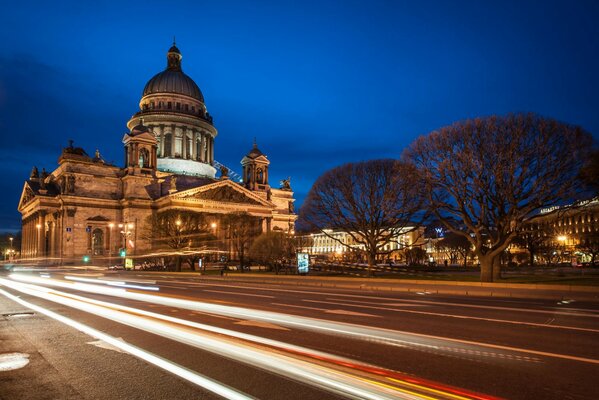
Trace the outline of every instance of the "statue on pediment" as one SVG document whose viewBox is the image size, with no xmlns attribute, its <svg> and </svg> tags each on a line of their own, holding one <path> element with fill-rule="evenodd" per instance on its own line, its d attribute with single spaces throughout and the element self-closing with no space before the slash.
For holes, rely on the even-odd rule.
<svg viewBox="0 0 599 400">
<path fill-rule="evenodd" d="M 69 175 L 66 179 L 66 193 L 74 193 L 75 189 L 75 176 L 73 175 Z"/>
<path fill-rule="evenodd" d="M 220 168 L 221 175 L 221 179 L 226 178 L 228 178 L 228 175 L 229 171 L 227 167 L 223 165 L 221 165 Z"/>
<path fill-rule="evenodd" d="M 281 185 L 280 189 L 285 190 L 292 190 L 291 187 L 290 182 L 291 178 L 289 177 L 286 179 L 284 179 L 280 181 L 280 185 Z"/>
</svg>

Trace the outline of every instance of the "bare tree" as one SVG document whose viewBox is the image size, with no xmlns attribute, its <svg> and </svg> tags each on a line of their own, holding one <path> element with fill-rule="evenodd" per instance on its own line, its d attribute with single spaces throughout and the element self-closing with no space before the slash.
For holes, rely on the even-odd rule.
<svg viewBox="0 0 599 400">
<path fill-rule="evenodd" d="M 300 219 L 313 229 L 317 229 L 346 247 L 354 249 L 356 244 L 362 246 L 367 256 L 369 273 L 371 275 L 378 256 L 392 252 L 384 247 L 400 234 L 414 230 L 424 222 L 425 213 L 423 211 L 426 200 L 421 193 L 423 186 L 419 181 L 419 176 L 413 166 L 396 160 L 384 159 L 355 163 L 351 163 L 331 169 L 320 177 L 312 187 L 300 212 Z M 350 235 L 354 243 L 350 244 L 340 241 L 326 229 L 341 230 Z"/>
<path fill-rule="evenodd" d="M 253 240 L 260 234 L 261 230 L 260 219 L 245 212 L 238 212 L 224 215 L 221 219 L 222 226 L 227 230 L 227 234 L 234 251 L 239 258 L 241 270 L 243 272 L 245 264 L 245 257 Z"/>
<path fill-rule="evenodd" d="M 262 262 L 272 269 L 278 274 L 281 266 L 292 261 L 295 256 L 295 247 L 293 237 L 283 232 L 272 231 L 270 232 L 264 233 L 257 238 L 250 247 L 250 257 L 254 260 Z"/>
<path fill-rule="evenodd" d="M 506 249 L 527 219 L 544 207 L 558 205 L 575 195 L 582 187 L 578 174 L 587 157 L 592 141 L 592 137 L 580 128 L 530 114 L 517 114 L 504 117 L 490 117 L 464 121 L 420 137 L 404 152 L 404 160 L 411 162 L 423 174 L 432 211 L 448 230 L 466 237 L 471 243 L 481 265 L 481 281 L 490 282 L 500 277 L 499 255 Z"/>
<path fill-rule="evenodd" d="M 209 217 L 205 214 L 183 210 L 170 209 L 150 216 L 147 218 L 142 235 L 151 241 L 153 250 L 173 249 L 174 251 L 176 270 L 181 272 L 181 265 L 183 258 L 189 258 L 191 268 L 194 269 L 194 263 L 199 257 L 200 252 L 205 249 L 214 241 L 214 237 L 210 231 L 208 221 Z M 185 256 L 183 250 L 189 250 Z"/>
<path fill-rule="evenodd" d="M 459 257 L 463 260 L 463 266 L 466 267 L 468 255 L 472 246 L 471 245 L 470 241 L 463 236 L 456 234 L 452 232 L 448 232 L 443 238 L 438 241 L 435 245 L 438 250 L 444 252 L 448 254 L 452 264 L 456 264 Z"/>
</svg>

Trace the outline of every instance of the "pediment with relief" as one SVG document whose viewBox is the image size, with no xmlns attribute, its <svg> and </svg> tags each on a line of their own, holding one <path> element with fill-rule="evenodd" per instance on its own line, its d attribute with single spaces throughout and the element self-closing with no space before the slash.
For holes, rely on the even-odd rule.
<svg viewBox="0 0 599 400">
<path fill-rule="evenodd" d="M 226 203 L 231 203 L 264 206 L 270 206 L 272 205 L 265 200 L 261 199 L 252 193 L 245 193 L 247 189 L 240 187 L 233 187 L 230 185 L 237 185 L 234 183 L 222 184 L 218 183 L 199 189 L 192 189 L 185 192 L 179 192 L 174 197 L 180 200 L 202 200 Z"/>
<path fill-rule="evenodd" d="M 32 200 L 35 196 L 36 195 L 32 189 L 31 189 L 27 183 L 26 182 L 19 202 L 18 208 L 19 210 Z"/>
<path fill-rule="evenodd" d="M 198 193 L 193 196 L 194 198 L 208 200 L 223 202 L 252 204 L 260 205 L 260 203 L 229 187 L 223 187 Z"/>
</svg>

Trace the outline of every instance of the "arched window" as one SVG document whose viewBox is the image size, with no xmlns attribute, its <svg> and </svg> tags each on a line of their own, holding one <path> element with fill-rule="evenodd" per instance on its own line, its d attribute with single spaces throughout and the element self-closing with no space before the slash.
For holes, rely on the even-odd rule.
<svg viewBox="0 0 599 400">
<path fill-rule="evenodd" d="M 262 184 L 263 182 L 264 176 L 263 171 L 262 169 L 258 169 L 257 174 L 257 183 L 258 183 Z"/>
<path fill-rule="evenodd" d="M 164 136 L 164 149 L 163 156 L 166 157 L 172 157 L 172 134 L 167 132 Z"/>
<path fill-rule="evenodd" d="M 142 168 L 151 168 L 150 163 L 149 154 L 148 150 L 144 148 L 140 150 L 139 155 L 139 166 Z"/>
</svg>

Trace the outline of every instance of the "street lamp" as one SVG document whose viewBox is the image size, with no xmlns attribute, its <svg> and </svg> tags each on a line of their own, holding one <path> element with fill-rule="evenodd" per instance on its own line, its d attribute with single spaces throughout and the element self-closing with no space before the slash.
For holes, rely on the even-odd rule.
<svg viewBox="0 0 599 400">
<path fill-rule="evenodd" d="M 127 241 L 127 237 L 132 234 L 131 233 L 131 229 L 133 229 L 134 225 L 133 223 L 120 223 L 117 227 L 124 229 L 119 232 L 123 235 L 123 248 L 122 246 L 123 251 L 121 251 L 121 255 L 123 258 L 123 265 L 126 270 L 127 252 L 127 248 L 128 246 Z"/>
<path fill-rule="evenodd" d="M 110 223 L 108 224 L 109 230 L 109 241 L 108 245 L 109 249 L 108 248 L 109 256 L 109 266 L 111 266 L 111 259 L 112 247 L 113 235 L 112 231 L 115 225 L 114 223 Z"/>
</svg>

